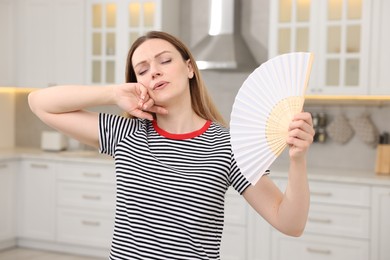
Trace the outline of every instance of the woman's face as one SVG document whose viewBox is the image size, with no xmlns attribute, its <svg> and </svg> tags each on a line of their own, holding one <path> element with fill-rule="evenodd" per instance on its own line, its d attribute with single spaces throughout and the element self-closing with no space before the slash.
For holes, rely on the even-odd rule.
<svg viewBox="0 0 390 260">
<path fill-rule="evenodd" d="M 180 54 L 171 43 L 161 39 L 149 39 L 140 45 L 133 53 L 132 62 L 136 76 L 138 82 L 150 89 L 149 93 L 157 105 L 166 106 L 182 99 L 183 95 L 190 95 L 189 86 L 189 78 L 193 78 L 193 70 L 189 60 L 185 62 Z"/>
</svg>

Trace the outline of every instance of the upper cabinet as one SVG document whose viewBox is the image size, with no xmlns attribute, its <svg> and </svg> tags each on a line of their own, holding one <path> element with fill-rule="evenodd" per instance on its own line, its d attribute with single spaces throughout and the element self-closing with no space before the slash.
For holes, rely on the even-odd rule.
<svg viewBox="0 0 390 260">
<path fill-rule="evenodd" d="M 16 74 L 17 78 L 16 85 L 26 87 L 45 87 L 53 85 L 82 83 L 84 80 L 84 51 L 85 47 L 84 38 L 84 2 L 79 0 L 19 0 L 17 10 L 18 23 L 17 32 L 17 43 L 16 47 L 17 69 Z"/>
<path fill-rule="evenodd" d="M 7 0 L 0 0 L 0 31 L 7 36 L 0 44 L 3 48 L 6 59 L 0 59 L 1 76 L 0 83 L 4 85 L 9 84 L 25 87 L 46 87 L 55 85 L 74 84 L 107 84 L 124 82 L 127 51 L 134 40 L 139 36 L 149 30 L 163 30 L 175 34 L 179 32 L 179 20 L 180 9 L 179 0 L 164 1 L 160 0 L 22 0 L 15 1 Z M 15 12 L 17 18 L 12 18 Z"/>
<path fill-rule="evenodd" d="M 270 57 L 289 52 L 300 51 L 309 51 L 314 53 L 314 61 L 307 94 L 348 95 L 385 94 L 390 94 L 390 76 L 384 72 L 389 64 L 389 52 L 386 48 L 390 42 L 390 32 L 386 31 L 385 25 L 390 22 L 385 10 L 390 10 L 390 4 L 383 0 L 333 0 L 321 1 L 299 0 L 280 0 L 271 2 L 270 38 L 269 51 Z M 378 51 L 373 51 L 372 45 L 376 45 Z M 382 51 L 387 51 L 386 55 L 382 57 Z M 376 91 L 376 87 L 381 89 Z"/>
<path fill-rule="evenodd" d="M 87 78 L 86 80 L 88 84 L 102 84 L 121 83 L 125 81 L 125 70 L 127 53 L 132 43 L 140 36 L 146 32 L 152 30 L 163 30 L 174 34 L 178 33 L 179 19 L 179 0 L 164 1 L 160 0 L 139 0 L 121 1 L 89 0 L 87 6 L 87 20 L 86 24 L 87 36 L 86 60 Z"/>
<path fill-rule="evenodd" d="M 390 75 L 389 71 L 390 61 L 390 31 L 388 27 L 390 23 L 390 1 L 386 0 L 374 0 L 372 4 L 372 24 L 371 29 L 372 35 L 371 39 L 372 41 L 370 49 L 371 56 L 370 57 L 372 66 L 369 67 L 370 77 L 369 85 L 371 86 L 371 93 L 377 95 L 390 95 Z"/>
</svg>

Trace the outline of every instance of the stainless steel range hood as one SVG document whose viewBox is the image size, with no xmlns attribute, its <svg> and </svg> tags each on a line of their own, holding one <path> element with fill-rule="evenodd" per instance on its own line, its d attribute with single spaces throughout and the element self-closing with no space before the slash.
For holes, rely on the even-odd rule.
<svg viewBox="0 0 390 260">
<path fill-rule="evenodd" d="M 240 33 L 240 25 L 239 21 L 241 10 L 240 2 L 233 0 L 209 0 L 210 6 L 209 29 L 208 35 L 192 48 L 193 53 L 198 65 L 199 69 L 204 70 L 208 69 L 219 70 L 252 70 L 258 66 L 246 43 Z"/>
</svg>

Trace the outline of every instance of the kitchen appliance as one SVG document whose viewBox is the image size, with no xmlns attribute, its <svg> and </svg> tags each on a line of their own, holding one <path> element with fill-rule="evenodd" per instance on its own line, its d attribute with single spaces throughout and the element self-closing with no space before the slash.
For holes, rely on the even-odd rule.
<svg viewBox="0 0 390 260">
<path fill-rule="evenodd" d="M 234 70 L 251 71 L 258 66 L 256 61 L 248 47 L 240 32 L 240 23 L 241 3 L 237 0 L 209 0 L 209 28 L 208 35 L 204 37 L 201 41 L 192 48 L 192 52 L 196 60 L 197 65 L 199 69 L 204 70 L 210 69 L 215 70 Z"/>
<path fill-rule="evenodd" d="M 56 131 L 43 131 L 41 134 L 41 149 L 45 151 L 61 151 L 66 149 L 67 147 L 67 140 L 66 136 Z"/>
</svg>

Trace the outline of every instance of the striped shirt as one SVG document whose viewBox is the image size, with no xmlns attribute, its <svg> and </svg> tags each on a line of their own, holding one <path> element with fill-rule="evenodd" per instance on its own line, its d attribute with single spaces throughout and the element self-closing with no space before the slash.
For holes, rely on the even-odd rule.
<svg viewBox="0 0 390 260">
<path fill-rule="evenodd" d="M 113 156 L 115 160 L 117 189 L 115 225 L 110 255 L 110 259 L 216 259 L 220 259 L 219 252 L 224 222 L 224 200 L 226 191 L 231 184 L 240 195 L 250 185 L 238 168 L 232 154 L 229 131 L 217 124 L 208 121 L 201 130 L 186 134 L 171 134 L 159 128 L 155 122 L 138 119 L 130 119 L 102 113 L 99 117 L 100 152 Z"/>
</svg>

